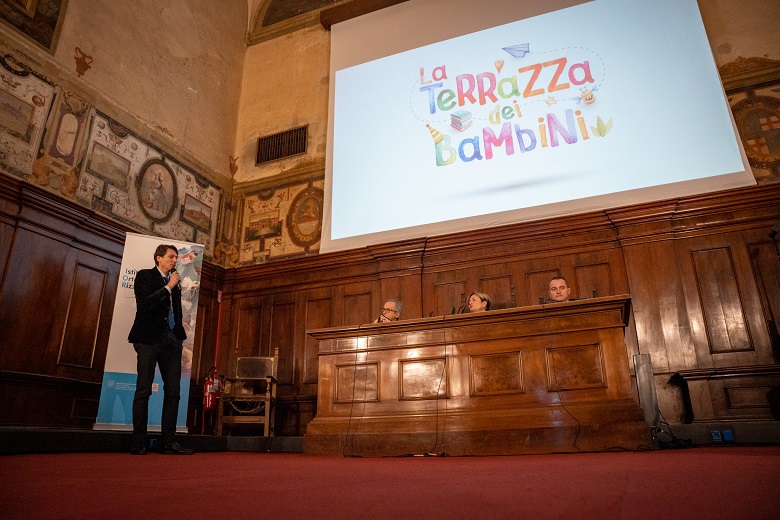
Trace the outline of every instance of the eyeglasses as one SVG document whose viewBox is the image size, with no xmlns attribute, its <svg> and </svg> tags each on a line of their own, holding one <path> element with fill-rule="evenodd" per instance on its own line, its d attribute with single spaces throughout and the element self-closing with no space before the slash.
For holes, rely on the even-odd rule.
<svg viewBox="0 0 780 520">
<path fill-rule="evenodd" d="M 380 309 L 384 312 L 392 312 L 397 313 L 398 311 L 394 309 L 386 308 L 385 308 Z"/>
</svg>

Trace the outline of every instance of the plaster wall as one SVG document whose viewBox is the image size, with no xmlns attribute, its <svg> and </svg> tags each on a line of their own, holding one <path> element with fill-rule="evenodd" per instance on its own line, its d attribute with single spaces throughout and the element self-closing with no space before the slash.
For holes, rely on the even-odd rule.
<svg viewBox="0 0 780 520">
<path fill-rule="evenodd" d="M 739 58 L 762 57 L 776 60 L 780 59 L 780 31 L 776 30 L 780 22 L 780 3 L 776 0 L 699 0 L 698 3 L 717 65 L 722 66 Z"/>
<path fill-rule="evenodd" d="M 210 175 L 230 179 L 228 156 L 233 150 L 245 49 L 244 37 L 247 20 L 247 0 L 165 0 L 135 0 L 128 2 L 109 0 L 73 0 L 67 3 L 56 49 L 53 57 L 6 25 L 0 27 L 4 40 L 12 41 L 12 47 L 27 56 L 38 71 L 75 90 L 95 93 L 88 100 L 144 137 L 173 148 L 193 165 L 205 167 Z"/>
<path fill-rule="evenodd" d="M 236 153 L 238 170 L 233 179 L 238 183 L 270 178 L 289 171 L 314 168 L 324 171 L 327 132 L 330 35 L 322 26 L 317 25 L 249 47 L 246 53 L 237 128 Z M 308 124 L 308 148 L 306 154 L 256 166 L 257 138 Z"/>
</svg>

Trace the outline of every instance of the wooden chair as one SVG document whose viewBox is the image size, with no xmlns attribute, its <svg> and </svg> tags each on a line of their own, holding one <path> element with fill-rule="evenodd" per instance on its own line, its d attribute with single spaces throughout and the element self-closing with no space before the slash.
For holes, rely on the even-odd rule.
<svg viewBox="0 0 780 520">
<path fill-rule="evenodd" d="M 278 348 L 275 348 L 273 357 L 239 357 L 236 361 L 234 377 L 226 379 L 226 383 L 218 406 L 217 435 L 222 436 L 224 426 L 262 424 L 264 437 L 274 436 L 274 424 L 277 383 Z"/>
</svg>

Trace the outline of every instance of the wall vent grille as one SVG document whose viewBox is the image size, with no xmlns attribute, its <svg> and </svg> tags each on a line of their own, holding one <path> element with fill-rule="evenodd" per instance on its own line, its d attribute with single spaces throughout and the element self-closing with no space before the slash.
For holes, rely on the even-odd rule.
<svg viewBox="0 0 780 520">
<path fill-rule="evenodd" d="M 304 126 L 258 138 L 258 146 L 256 164 L 261 164 L 289 157 L 306 153 L 307 143 L 307 132 L 308 126 Z"/>
</svg>

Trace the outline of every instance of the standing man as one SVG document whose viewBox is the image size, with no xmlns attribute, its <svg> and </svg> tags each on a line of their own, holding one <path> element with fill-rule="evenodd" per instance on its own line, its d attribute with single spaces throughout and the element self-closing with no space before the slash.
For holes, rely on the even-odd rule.
<svg viewBox="0 0 780 520">
<path fill-rule="evenodd" d="M 155 367 L 159 365 L 164 394 L 162 412 L 160 446 L 160 454 L 189 455 L 194 451 L 182 447 L 175 440 L 176 425 L 180 395 L 182 343 L 187 337 L 182 324 L 182 313 L 180 276 L 175 269 L 178 257 L 177 248 L 172 245 L 160 244 L 154 252 L 155 268 L 138 270 L 134 283 L 134 291 L 136 302 L 136 316 L 128 338 L 137 353 L 137 380 L 133 403 L 133 429 L 131 454 L 146 455 L 148 406 L 155 374 Z"/>
<path fill-rule="evenodd" d="M 386 323 L 399 320 L 402 306 L 401 302 L 393 299 L 388 299 L 384 304 L 377 319 L 372 323 Z"/>
<path fill-rule="evenodd" d="M 550 281 L 548 286 L 549 298 L 554 302 L 567 302 L 570 298 L 571 288 L 569 287 L 565 278 L 561 276 L 555 276 Z"/>
</svg>

